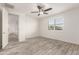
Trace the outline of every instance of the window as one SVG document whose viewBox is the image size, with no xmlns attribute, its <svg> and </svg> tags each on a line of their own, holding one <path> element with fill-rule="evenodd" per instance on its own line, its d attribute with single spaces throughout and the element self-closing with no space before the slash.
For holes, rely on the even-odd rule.
<svg viewBox="0 0 79 59">
<path fill-rule="evenodd" d="M 64 24 L 64 18 L 62 17 L 54 17 L 56 18 L 49 19 L 49 23 L 48 28 L 50 30 L 63 30 Z"/>
</svg>

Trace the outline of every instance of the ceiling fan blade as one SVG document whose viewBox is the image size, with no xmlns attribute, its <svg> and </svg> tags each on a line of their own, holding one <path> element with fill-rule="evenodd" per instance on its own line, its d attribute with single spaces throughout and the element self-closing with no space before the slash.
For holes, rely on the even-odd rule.
<svg viewBox="0 0 79 59">
<path fill-rule="evenodd" d="M 53 10 L 51 9 L 53 8 L 49 8 L 47 9 L 43 11 L 46 11 Z"/>
<path fill-rule="evenodd" d="M 43 14 L 47 14 L 49 13 L 45 13 Z"/>
<path fill-rule="evenodd" d="M 40 14 L 37 15 L 40 16 Z"/>
<path fill-rule="evenodd" d="M 30 13 L 38 13 L 38 11 L 33 11 Z"/>
</svg>

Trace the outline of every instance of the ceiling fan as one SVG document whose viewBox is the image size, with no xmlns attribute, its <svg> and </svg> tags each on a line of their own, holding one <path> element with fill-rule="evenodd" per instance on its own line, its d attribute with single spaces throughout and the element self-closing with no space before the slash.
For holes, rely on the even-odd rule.
<svg viewBox="0 0 79 59">
<path fill-rule="evenodd" d="M 44 7 L 40 5 L 37 5 L 37 7 L 38 11 L 33 11 L 30 13 L 38 13 L 38 17 L 39 16 L 43 14 L 49 14 L 46 12 L 52 10 L 52 8 L 50 8 L 44 9 Z"/>
</svg>

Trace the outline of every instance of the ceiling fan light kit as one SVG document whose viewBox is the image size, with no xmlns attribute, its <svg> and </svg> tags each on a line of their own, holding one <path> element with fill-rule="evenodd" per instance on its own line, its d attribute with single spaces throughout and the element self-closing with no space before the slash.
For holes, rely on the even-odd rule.
<svg viewBox="0 0 79 59">
<path fill-rule="evenodd" d="M 44 14 L 42 13 L 44 12 L 40 12 L 40 15 Z"/>
</svg>

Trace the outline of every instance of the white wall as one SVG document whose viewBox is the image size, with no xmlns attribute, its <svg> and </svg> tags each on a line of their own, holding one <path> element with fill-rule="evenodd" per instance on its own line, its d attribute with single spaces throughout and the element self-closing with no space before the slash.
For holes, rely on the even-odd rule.
<svg viewBox="0 0 79 59">
<path fill-rule="evenodd" d="M 25 28 L 25 32 L 26 30 L 25 35 L 26 38 L 31 38 L 39 36 L 39 32 L 38 34 L 39 30 L 38 27 L 39 29 L 39 24 L 38 19 L 33 18 L 28 16 L 26 16 L 25 25 L 26 23 Z"/>
<path fill-rule="evenodd" d="M 63 16 L 64 18 L 64 30 L 48 30 L 48 20 L 50 17 L 45 18 L 41 19 L 40 20 L 40 36 L 42 36 L 54 39 L 64 41 L 73 43 L 78 44 L 79 44 L 79 8 L 75 9 L 74 9 L 70 11 L 65 12 L 61 14 L 55 15 L 56 16 Z"/>
<path fill-rule="evenodd" d="M 28 38 L 32 38 L 38 36 L 40 34 L 38 33 L 39 31 L 38 32 L 39 28 L 38 30 L 39 25 L 38 20 L 34 18 L 27 16 L 23 14 L 21 16 L 20 14 L 19 24 L 20 28 L 19 26 L 19 31 L 20 41 L 23 41 Z"/>
</svg>

